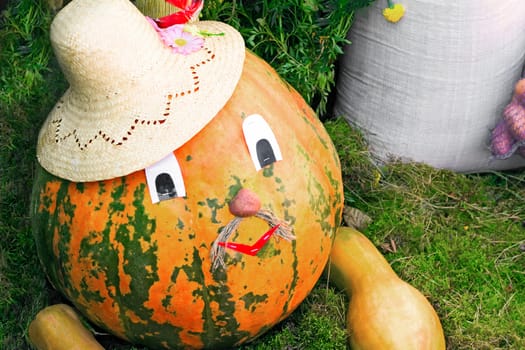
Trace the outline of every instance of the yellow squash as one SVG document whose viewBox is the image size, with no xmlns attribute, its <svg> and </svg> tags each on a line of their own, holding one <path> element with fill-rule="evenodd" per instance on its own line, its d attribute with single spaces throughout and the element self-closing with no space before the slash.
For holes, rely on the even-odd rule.
<svg viewBox="0 0 525 350">
<path fill-rule="evenodd" d="M 28 330 L 30 342 L 36 350 L 105 350 L 96 340 L 91 332 L 85 328 L 76 312 L 70 306 L 63 304 L 57 304 L 49 306 L 39 312 L 35 318 L 31 323 Z"/>
<path fill-rule="evenodd" d="M 399 278 L 387 261 L 371 242 L 360 232 L 348 227 L 340 227 L 337 232 L 331 253 L 329 271 L 331 281 L 341 288 L 346 290 L 350 298 L 350 302 L 347 317 L 347 326 L 350 337 L 350 343 L 353 350 L 442 350 L 446 348 L 443 330 L 439 319 L 435 311 L 429 302 L 420 291 Z"/>
</svg>

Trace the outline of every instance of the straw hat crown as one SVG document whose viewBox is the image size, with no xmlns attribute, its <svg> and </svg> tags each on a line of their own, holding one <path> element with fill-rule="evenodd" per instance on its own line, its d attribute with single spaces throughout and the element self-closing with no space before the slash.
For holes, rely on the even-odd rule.
<svg viewBox="0 0 525 350">
<path fill-rule="evenodd" d="M 74 0 L 58 13 L 51 26 L 50 35 L 55 55 L 70 86 L 52 110 L 41 129 L 37 149 L 38 160 L 45 169 L 57 176 L 76 182 L 104 180 L 125 175 L 151 165 L 182 145 L 202 129 L 222 108 L 231 96 L 240 78 L 245 55 L 243 39 L 237 31 L 223 23 L 211 21 L 194 22 L 188 30 L 204 44 L 191 53 L 175 53 L 163 40 L 158 29 L 128 0 Z"/>
</svg>

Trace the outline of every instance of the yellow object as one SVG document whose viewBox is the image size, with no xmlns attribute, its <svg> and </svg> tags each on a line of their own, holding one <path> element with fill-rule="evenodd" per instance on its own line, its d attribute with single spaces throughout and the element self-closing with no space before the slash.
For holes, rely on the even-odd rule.
<svg viewBox="0 0 525 350">
<path fill-rule="evenodd" d="M 180 10 L 176 7 L 168 2 L 163 0 L 135 0 L 135 6 L 145 15 L 154 18 L 158 18 L 169 15 Z"/>
<path fill-rule="evenodd" d="M 439 319 L 434 309 L 421 292 L 409 284 L 400 279 L 383 256 L 372 243 L 361 233 L 353 228 L 345 227 L 340 227 L 336 234 L 330 258 L 330 280 L 349 294 L 350 302 L 347 317 L 347 327 L 349 334 L 349 340 L 353 350 L 376 350 L 380 349 L 397 350 L 445 350 L 445 340 L 443 330 Z"/>
<path fill-rule="evenodd" d="M 38 350 L 105 350 L 96 340 L 91 332 L 85 328 L 76 312 L 70 306 L 63 304 L 56 304 L 45 308 L 38 313 L 33 321 L 30 323 L 28 332 L 31 344 Z"/>
<path fill-rule="evenodd" d="M 387 21 L 394 23 L 398 22 L 404 15 L 405 11 L 404 5 L 400 4 L 393 4 L 383 10 L 383 15 Z"/>
</svg>

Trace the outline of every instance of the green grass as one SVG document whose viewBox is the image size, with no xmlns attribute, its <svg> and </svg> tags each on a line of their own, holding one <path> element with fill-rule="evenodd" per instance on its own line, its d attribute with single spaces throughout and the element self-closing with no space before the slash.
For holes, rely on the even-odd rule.
<svg viewBox="0 0 525 350">
<path fill-rule="evenodd" d="M 324 123 L 340 154 L 345 185 L 346 203 L 367 213 L 373 220 L 364 232 L 382 251 L 400 276 L 423 292 L 434 306 L 443 323 L 449 349 L 525 349 L 525 172 L 521 171 L 475 175 L 465 175 L 434 169 L 425 165 L 393 163 L 379 167 L 372 163 L 362 136 L 341 120 L 335 119 Z M 29 0 L 14 1 L 1 20 L 0 43 L 0 229 L 0 348 L 7 350 L 29 349 L 26 339 L 27 326 L 37 312 L 46 305 L 63 301 L 48 285 L 39 264 L 29 224 L 29 196 L 35 159 L 36 139 L 41 123 L 66 86 L 59 69 L 53 60 L 47 36 L 51 15 L 44 6 Z M 289 318 L 243 349 L 341 349 L 346 346 L 345 315 L 349 298 L 322 278 L 310 296 Z M 135 348 L 107 335 L 99 335 L 98 339 L 109 349 L 130 350 Z"/>
<path fill-rule="evenodd" d="M 50 19 L 43 7 L 31 1 L 20 1 L 18 5 L 9 7 L 1 18 L 0 31 L 0 114 L 1 137 L 0 142 L 0 243 L 0 349 L 27 349 L 24 337 L 27 325 L 38 310 L 50 302 L 51 293 L 47 287 L 38 263 L 28 221 L 28 208 L 35 156 L 36 136 L 43 119 L 56 99 L 58 92 L 65 85 L 57 82 L 57 69 L 51 68 L 50 61 L 51 53 L 47 35 Z"/>
</svg>

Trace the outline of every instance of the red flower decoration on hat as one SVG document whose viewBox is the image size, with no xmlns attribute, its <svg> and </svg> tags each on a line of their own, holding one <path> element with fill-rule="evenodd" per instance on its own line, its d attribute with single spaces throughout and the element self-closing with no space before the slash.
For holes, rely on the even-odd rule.
<svg viewBox="0 0 525 350">
<path fill-rule="evenodd" d="M 166 28 L 178 24 L 184 24 L 195 20 L 198 18 L 199 14 L 203 7 L 203 0 L 167 0 L 165 1 L 179 8 L 181 10 L 172 14 L 160 18 L 155 20 L 160 28 Z"/>
</svg>

